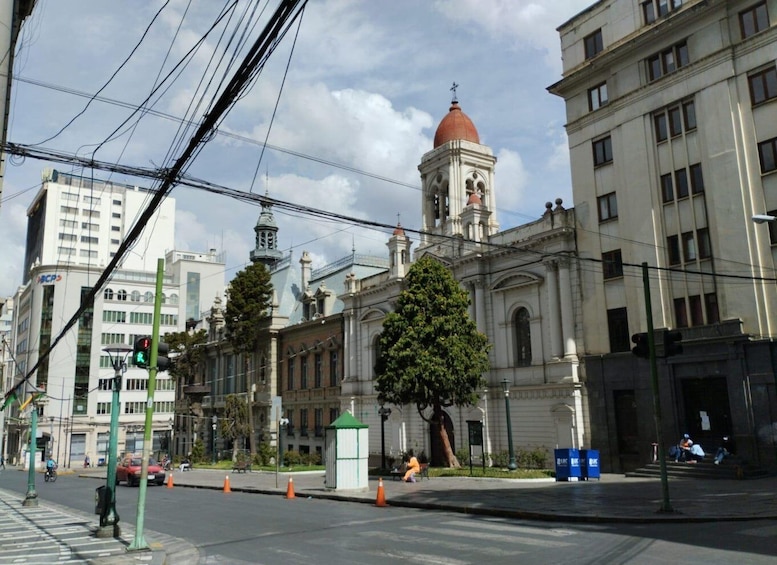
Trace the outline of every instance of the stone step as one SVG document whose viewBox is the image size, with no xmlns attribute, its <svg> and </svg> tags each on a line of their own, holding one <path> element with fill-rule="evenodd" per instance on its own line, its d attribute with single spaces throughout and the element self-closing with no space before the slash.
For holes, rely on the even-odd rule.
<svg viewBox="0 0 777 565">
<path fill-rule="evenodd" d="M 766 477 L 770 474 L 764 469 L 746 465 L 739 465 L 732 461 L 725 461 L 719 465 L 715 465 L 711 459 L 692 464 L 684 462 L 674 462 L 674 460 L 666 460 L 667 477 L 678 478 L 717 479 L 753 479 Z M 660 464 L 652 463 L 633 471 L 625 473 L 627 477 L 660 477 Z"/>
</svg>

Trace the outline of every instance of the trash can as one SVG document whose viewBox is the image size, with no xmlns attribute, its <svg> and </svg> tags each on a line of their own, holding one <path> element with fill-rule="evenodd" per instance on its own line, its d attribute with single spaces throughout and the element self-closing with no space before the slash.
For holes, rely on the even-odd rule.
<svg viewBox="0 0 777 565">
<path fill-rule="evenodd" d="M 95 514 L 102 516 L 103 512 L 106 507 L 107 490 L 105 485 L 104 485 L 97 488 L 95 492 Z"/>
<path fill-rule="evenodd" d="M 580 458 L 579 449 L 570 448 L 568 449 L 554 449 L 555 465 L 556 481 L 576 481 L 581 477 Z"/>
<path fill-rule="evenodd" d="M 588 480 L 592 478 L 599 480 L 600 478 L 599 451 L 592 449 L 580 450 L 580 456 L 581 476 L 582 480 Z"/>
</svg>

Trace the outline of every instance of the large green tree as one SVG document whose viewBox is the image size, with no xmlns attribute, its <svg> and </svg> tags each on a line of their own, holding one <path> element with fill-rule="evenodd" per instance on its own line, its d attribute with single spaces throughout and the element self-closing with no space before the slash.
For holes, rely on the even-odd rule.
<svg viewBox="0 0 777 565">
<path fill-rule="evenodd" d="M 204 329 L 196 332 L 173 332 L 164 334 L 161 341 L 169 345 L 170 353 L 175 353 L 169 371 L 170 376 L 175 380 L 182 379 L 185 383 L 189 382 L 191 376 L 195 374 L 199 369 L 204 357 L 204 348 L 198 346 L 204 344 L 207 340 L 207 333 Z"/>
<path fill-rule="evenodd" d="M 269 319 L 272 300 L 272 286 L 269 272 L 263 263 L 254 263 L 239 271 L 226 290 L 227 300 L 225 316 L 226 338 L 236 353 L 242 354 L 244 361 L 244 370 L 247 376 L 249 402 L 248 406 L 249 442 L 252 458 L 256 451 L 252 404 L 251 401 L 254 376 L 249 369 L 249 360 L 255 354 L 260 338 L 266 330 L 264 322 Z"/>
<path fill-rule="evenodd" d="M 478 392 L 484 384 L 483 374 L 489 369 L 487 337 L 478 331 L 467 310 L 469 303 L 467 294 L 443 265 L 430 256 L 424 256 L 413 264 L 404 282 L 404 288 L 398 298 L 396 310 L 386 317 L 379 343 L 375 385 L 379 401 L 392 403 L 396 405 L 415 404 L 421 417 L 435 429 L 439 435 L 448 467 L 460 467 L 451 447 L 442 416 L 444 408 L 452 406 L 471 406 L 478 401 Z"/>
<path fill-rule="evenodd" d="M 240 396 L 233 394 L 225 396 L 225 406 L 223 415 L 219 420 L 219 432 L 222 438 L 233 442 L 233 460 L 237 459 L 237 450 L 240 449 L 238 440 L 249 436 L 252 431 L 248 419 L 248 405 Z"/>
</svg>

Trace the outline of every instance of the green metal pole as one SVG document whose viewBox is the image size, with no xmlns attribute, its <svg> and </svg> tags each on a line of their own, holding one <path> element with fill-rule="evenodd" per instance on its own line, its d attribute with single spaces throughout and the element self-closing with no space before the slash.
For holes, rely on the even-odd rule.
<svg viewBox="0 0 777 565">
<path fill-rule="evenodd" d="M 654 415 L 656 430 L 657 451 L 659 460 L 662 491 L 662 503 L 659 512 L 674 512 L 670 502 L 667 471 L 663 437 L 659 390 L 659 385 L 655 347 L 655 343 L 648 269 L 648 262 L 642 262 L 643 282 L 648 331 L 648 343 L 650 355 L 651 382 L 653 395 Z"/>
<path fill-rule="evenodd" d="M 112 397 L 107 469 L 107 474 L 104 503 L 100 517 L 100 527 L 97 533 L 97 537 L 120 537 L 119 516 L 116 509 L 115 487 L 116 483 L 116 471 L 118 455 L 118 427 L 120 407 L 121 376 L 124 360 L 118 351 L 112 359 L 114 371 L 114 376 L 112 386 Z"/>
<path fill-rule="evenodd" d="M 144 538 L 144 527 L 145 505 L 147 490 L 149 458 L 152 445 L 152 433 L 154 406 L 155 383 L 157 372 L 157 364 L 161 307 L 161 297 L 163 289 L 164 265 L 164 259 L 159 258 L 157 263 L 156 288 L 152 334 L 152 342 L 149 363 L 149 375 L 147 391 L 147 404 L 145 413 L 144 442 L 142 456 L 141 474 L 138 498 L 138 507 L 134 540 L 128 547 L 128 551 L 151 549 Z"/>
<path fill-rule="evenodd" d="M 35 487 L 35 468 L 37 449 L 37 428 L 38 414 L 37 405 L 32 400 L 31 413 L 30 438 L 29 460 L 28 479 L 27 492 L 22 506 L 29 507 L 38 507 L 38 496 Z"/>
</svg>

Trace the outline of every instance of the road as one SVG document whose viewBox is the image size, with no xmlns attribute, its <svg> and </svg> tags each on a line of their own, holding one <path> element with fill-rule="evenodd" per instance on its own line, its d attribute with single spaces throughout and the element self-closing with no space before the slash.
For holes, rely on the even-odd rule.
<svg viewBox="0 0 777 565">
<path fill-rule="evenodd" d="M 774 564 L 777 553 L 777 524 L 768 521 L 689 524 L 567 524 L 468 516 L 463 514 L 388 507 L 298 497 L 292 500 L 277 496 L 176 487 L 172 489 L 150 486 L 147 492 L 145 529 L 186 539 L 200 548 L 202 564 L 381 564 L 412 563 L 457 565 L 473 563 L 614 564 L 703 563 Z M 55 484 L 45 484 L 40 476 L 35 488 L 41 498 L 88 513 L 94 513 L 94 489 L 101 484 L 98 480 L 62 475 Z M 117 490 L 117 509 L 122 521 L 134 526 L 138 489 L 121 486 Z M 26 489 L 26 473 L 7 471 L 0 473 L 0 488 L 18 491 L 21 499 Z"/>
</svg>

